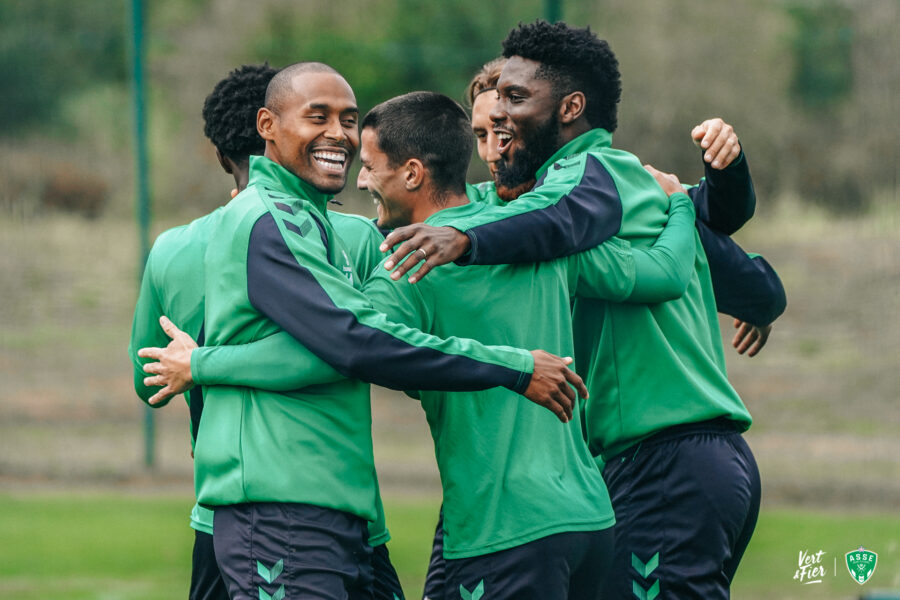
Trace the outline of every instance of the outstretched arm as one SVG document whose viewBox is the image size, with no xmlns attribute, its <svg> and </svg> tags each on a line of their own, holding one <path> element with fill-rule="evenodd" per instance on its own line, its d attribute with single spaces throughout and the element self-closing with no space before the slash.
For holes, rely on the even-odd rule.
<svg viewBox="0 0 900 600">
<path fill-rule="evenodd" d="M 150 374 L 143 379 L 144 386 L 161 388 L 148 400 L 151 405 L 166 402 L 173 396 L 186 391 L 194 385 L 232 385 L 276 391 L 291 391 L 314 385 L 333 382 L 345 378 L 286 333 L 281 332 L 248 344 L 229 346 L 213 346 L 199 347 L 189 335 L 179 329 L 165 316 L 159 319 L 160 328 L 172 341 L 165 347 L 146 347 L 138 351 L 139 356 L 155 360 L 143 366 L 145 373 Z"/>
</svg>

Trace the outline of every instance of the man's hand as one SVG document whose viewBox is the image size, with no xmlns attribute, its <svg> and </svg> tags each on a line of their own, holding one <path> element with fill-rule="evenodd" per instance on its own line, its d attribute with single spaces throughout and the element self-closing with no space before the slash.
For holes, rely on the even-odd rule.
<svg viewBox="0 0 900 600">
<path fill-rule="evenodd" d="M 670 196 L 676 193 L 684 193 L 684 188 L 676 175 L 662 172 L 658 170 L 651 165 L 645 163 L 644 167 L 657 181 L 667 195 Z"/>
<path fill-rule="evenodd" d="M 740 144 L 732 126 L 726 123 L 720 118 L 714 118 L 705 121 L 693 128 L 691 136 L 695 144 L 704 150 L 704 161 L 710 164 L 715 169 L 721 170 L 727 167 L 741 152 Z"/>
<path fill-rule="evenodd" d="M 587 398 L 588 392 L 581 378 L 567 366 L 574 360 L 570 357 L 561 358 L 540 350 L 530 352 L 534 358 L 534 369 L 531 380 L 524 394 L 530 400 L 546 408 L 555 414 L 561 422 L 565 423 L 571 420 L 576 397 L 575 392 L 569 384 L 574 385 L 580 397 Z"/>
<path fill-rule="evenodd" d="M 190 367 L 191 352 L 198 347 L 195 341 L 186 333 L 177 328 L 167 317 L 162 316 L 159 323 L 165 332 L 172 340 L 166 348 L 143 348 L 138 351 L 138 356 L 158 360 L 144 365 L 144 371 L 154 375 L 144 378 L 144 386 L 163 386 L 163 388 L 148 400 L 149 404 L 154 405 L 170 399 L 174 396 L 190 389 L 193 385 Z"/>
<path fill-rule="evenodd" d="M 470 240 L 465 234 L 451 227 L 435 227 L 419 223 L 394 229 L 380 246 L 381 252 L 386 252 L 399 243 L 402 242 L 395 252 L 386 260 L 384 267 L 389 271 L 399 264 L 396 270 L 391 273 L 391 278 L 396 281 L 421 261 L 422 265 L 409 278 L 409 283 L 415 283 L 421 279 L 433 268 L 456 260 L 465 254 L 470 248 Z"/>
<path fill-rule="evenodd" d="M 759 353 L 765 345 L 772 330 L 772 324 L 763 327 L 759 327 L 735 318 L 734 325 L 737 331 L 732 341 L 733 346 L 741 356 L 746 352 L 748 357 L 752 357 Z"/>
</svg>

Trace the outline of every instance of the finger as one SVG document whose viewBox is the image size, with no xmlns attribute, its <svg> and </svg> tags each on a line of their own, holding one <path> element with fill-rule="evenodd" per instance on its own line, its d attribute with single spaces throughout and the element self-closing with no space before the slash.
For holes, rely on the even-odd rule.
<svg viewBox="0 0 900 600">
<path fill-rule="evenodd" d="M 737 147 L 737 138 L 732 133 L 728 137 L 724 139 L 719 151 L 712 162 L 712 166 L 717 169 L 723 169 L 731 163 L 736 156 L 735 148 Z"/>
<path fill-rule="evenodd" d="M 172 321 L 168 319 L 165 315 L 164 315 L 159 318 L 159 322 L 163 330 L 171 339 L 175 339 L 176 336 L 179 331 Z"/>
<path fill-rule="evenodd" d="M 749 324 L 740 321 L 736 321 L 735 325 L 738 329 L 733 338 L 732 343 L 733 347 L 737 348 L 750 331 L 750 327 Z"/>
<path fill-rule="evenodd" d="M 414 251 L 401 263 L 392 271 L 390 276 L 395 282 L 412 269 L 422 260 L 422 253 Z"/>
<path fill-rule="evenodd" d="M 164 348 L 150 347 L 145 348 L 138 349 L 138 356 L 142 358 L 149 358 L 153 359 L 160 360 L 165 350 Z"/>
<path fill-rule="evenodd" d="M 415 229 L 407 226 L 405 227 L 401 227 L 394 230 L 386 236 L 380 247 L 381 252 L 387 252 L 396 245 L 409 239 L 415 234 Z"/>
<path fill-rule="evenodd" d="M 570 369 L 567 369 L 565 375 L 568 382 L 574 386 L 577 393 L 580 398 L 587 399 L 589 396 L 588 391 L 584 382 L 580 376 Z"/>
<path fill-rule="evenodd" d="M 422 279 L 426 275 L 430 272 L 435 265 L 434 265 L 427 260 L 424 260 L 419 268 L 415 273 L 410 276 L 409 281 L 411 283 L 415 283 Z"/>
<path fill-rule="evenodd" d="M 756 356 L 765 344 L 765 341 L 761 336 L 760 339 L 752 346 L 747 354 L 748 357 L 752 357 Z"/>
<path fill-rule="evenodd" d="M 660 171 L 650 164 L 643 164 L 644 168 L 651 174 L 655 176 L 660 173 Z"/>
<path fill-rule="evenodd" d="M 160 374 L 162 371 L 161 362 L 148 362 L 143 367 L 143 371 L 146 373 L 156 374 Z"/>
<path fill-rule="evenodd" d="M 714 139 L 711 139 L 704 157 L 705 161 L 711 164 L 715 167 L 714 163 L 716 158 L 721 151 L 723 147 L 727 142 L 731 134 L 730 128 L 728 125 L 719 128 Z"/>
<path fill-rule="evenodd" d="M 710 148 L 719 135 L 723 122 L 721 119 L 713 119 L 705 121 L 705 132 L 700 144 L 702 148 L 706 149 Z"/>
<path fill-rule="evenodd" d="M 238 194 L 239 193 L 237 188 L 233 188 L 230 193 L 230 195 L 232 199 L 236 197 Z"/>
<path fill-rule="evenodd" d="M 543 406 L 554 413 L 559 420 L 563 423 L 567 423 L 568 419 L 565 411 L 561 405 L 551 400 Z"/>
<path fill-rule="evenodd" d="M 691 137 L 694 144 L 700 147 L 702 138 L 704 137 L 706 131 L 705 122 L 701 124 L 694 127 L 691 132 Z"/>
<path fill-rule="evenodd" d="M 387 259 L 384 264 L 384 268 L 388 270 L 392 269 L 412 253 L 414 253 L 418 247 L 416 243 L 412 238 L 401 243 L 393 253 Z"/>
<path fill-rule="evenodd" d="M 167 386 L 158 392 L 148 400 L 148 404 L 154 405 L 169 399 L 174 395 L 171 389 Z"/>
<path fill-rule="evenodd" d="M 146 387 L 155 387 L 166 386 L 165 378 L 159 375 L 155 375 L 153 376 L 149 376 L 144 378 L 143 382 Z"/>
<path fill-rule="evenodd" d="M 750 331 L 736 348 L 739 354 L 744 354 L 751 345 L 756 342 L 759 338 L 758 330 L 756 328 L 750 327 Z"/>
</svg>

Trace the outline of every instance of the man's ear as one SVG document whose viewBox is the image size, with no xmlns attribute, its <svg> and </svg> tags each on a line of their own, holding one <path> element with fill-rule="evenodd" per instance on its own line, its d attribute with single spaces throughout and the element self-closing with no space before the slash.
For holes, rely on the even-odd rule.
<svg viewBox="0 0 900 600">
<path fill-rule="evenodd" d="M 265 107 L 263 107 L 258 110 L 257 117 L 257 131 L 262 138 L 267 141 L 272 141 L 274 138 L 274 130 L 276 123 L 277 115 L 269 109 Z"/>
<path fill-rule="evenodd" d="M 584 114 L 586 99 L 583 92 L 575 91 L 563 97 L 560 103 L 559 112 L 560 122 L 563 124 L 569 124 L 575 121 Z"/>
<path fill-rule="evenodd" d="M 231 166 L 231 162 L 222 154 L 218 148 L 215 149 L 218 161 L 223 170 L 228 174 L 233 174 L 233 170 Z"/>
<path fill-rule="evenodd" d="M 405 186 L 408 191 L 412 191 L 416 190 L 422 186 L 424 182 L 426 174 L 426 169 L 423 163 L 418 158 L 412 158 L 407 160 L 404 166 L 404 172 Z"/>
</svg>

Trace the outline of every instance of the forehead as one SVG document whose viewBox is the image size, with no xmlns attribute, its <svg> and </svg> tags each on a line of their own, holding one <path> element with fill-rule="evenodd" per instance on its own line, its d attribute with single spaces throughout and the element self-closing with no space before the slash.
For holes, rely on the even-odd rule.
<svg viewBox="0 0 900 600">
<path fill-rule="evenodd" d="M 518 56 L 512 56 L 504 66 L 498 81 L 497 87 L 500 89 L 511 86 L 522 87 L 530 90 L 547 87 L 549 82 L 543 79 L 536 78 L 536 73 L 541 64 L 536 61 Z"/>
<path fill-rule="evenodd" d="M 326 72 L 306 72 L 295 74 L 291 81 L 291 94 L 287 100 L 286 105 L 296 108 L 315 106 L 325 107 L 340 112 L 357 109 L 355 96 L 351 88 L 344 78 L 337 74 Z"/>
<path fill-rule="evenodd" d="M 367 127 L 362 130 L 360 140 L 360 155 L 363 160 L 369 162 L 377 160 L 381 157 L 387 157 L 381 149 L 378 142 L 377 131 L 371 127 Z"/>
<path fill-rule="evenodd" d="M 472 106 L 472 126 L 484 126 L 484 122 L 490 123 L 489 114 L 498 101 L 496 90 L 488 90 L 475 97 Z"/>
</svg>

